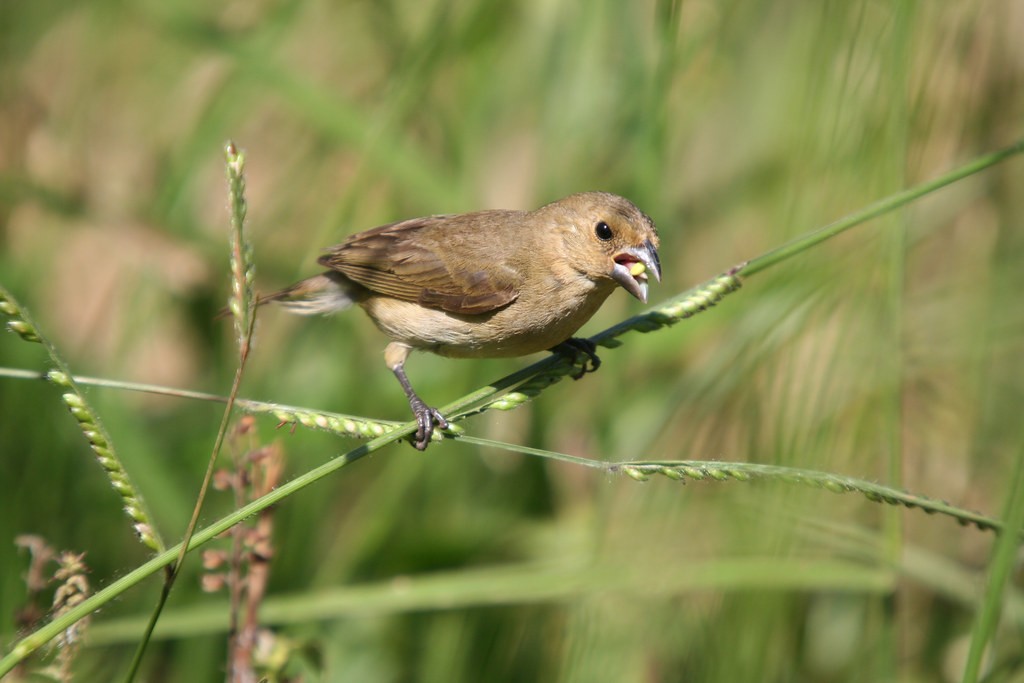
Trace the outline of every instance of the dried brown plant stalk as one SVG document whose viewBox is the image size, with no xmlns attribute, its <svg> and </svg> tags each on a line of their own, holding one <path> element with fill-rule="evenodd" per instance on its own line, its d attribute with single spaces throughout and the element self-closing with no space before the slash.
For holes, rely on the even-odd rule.
<svg viewBox="0 0 1024 683">
<path fill-rule="evenodd" d="M 203 580 L 204 590 L 211 591 L 226 589 L 230 597 L 228 672 L 227 680 L 233 683 L 255 683 L 260 680 L 263 663 L 260 653 L 264 648 L 268 633 L 259 626 L 259 609 L 266 592 L 273 553 L 273 508 L 267 508 L 255 517 L 251 523 L 237 525 L 228 532 L 232 539 L 231 551 L 209 550 L 204 553 L 204 565 L 208 571 Z M 247 449 L 240 446 L 243 440 L 254 441 L 255 418 L 246 415 L 231 433 L 230 442 L 235 455 L 232 470 L 219 470 L 214 476 L 214 487 L 219 490 L 232 490 L 237 508 L 272 491 L 281 480 L 284 468 L 284 453 L 277 443 L 259 447 L 251 443 Z"/>
<path fill-rule="evenodd" d="M 43 592 L 53 583 L 57 583 L 49 612 L 52 618 L 57 618 L 78 605 L 90 595 L 91 589 L 87 576 L 88 568 L 84 562 L 84 553 L 75 553 L 70 551 L 56 552 L 42 537 L 34 535 L 21 535 L 14 540 L 17 546 L 27 549 L 31 556 L 28 569 L 24 575 L 27 593 L 26 602 L 16 613 L 15 618 L 19 631 L 30 631 L 43 621 L 46 613 L 41 606 Z M 73 681 L 72 666 L 90 619 L 85 618 L 66 628 L 52 643 L 56 656 L 52 664 L 32 673 L 23 663 L 13 673 L 13 680 L 29 680 L 36 675 L 42 675 L 63 683 Z M 48 568 L 55 562 L 57 567 L 51 576 Z"/>
</svg>

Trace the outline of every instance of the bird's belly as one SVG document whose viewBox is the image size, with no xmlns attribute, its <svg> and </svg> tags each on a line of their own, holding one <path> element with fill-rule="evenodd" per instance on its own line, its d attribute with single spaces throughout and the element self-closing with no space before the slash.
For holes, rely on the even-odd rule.
<svg viewBox="0 0 1024 683">
<path fill-rule="evenodd" d="M 521 356 L 549 349 L 571 337 L 598 309 L 611 291 L 596 290 L 577 301 L 561 301 L 539 307 L 520 300 L 495 312 L 472 316 L 453 314 L 386 297 L 375 296 L 363 301 L 361 305 L 378 327 L 390 338 L 418 349 L 430 351 L 443 356 L 459 358 L 488 358 Z"/>
</svg>

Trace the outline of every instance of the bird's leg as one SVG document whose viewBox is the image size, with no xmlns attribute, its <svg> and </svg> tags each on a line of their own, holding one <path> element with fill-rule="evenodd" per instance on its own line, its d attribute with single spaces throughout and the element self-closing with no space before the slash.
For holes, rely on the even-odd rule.
<svg viewBox="0 0 1024 683">
<path fill-rule="evenodd" d="M 574 364 L 578 362 L 581 355 L 585 356 L 578 372 L 570 375 L 577 380 L 587 373 L 596 371 L 601 365 L 601 361 L 596 352 L 596 344 L 588 339 L 582 338 L 570 338 L 549 350 L 568 356 Z"/>
<path fill-rule="evenodd" d="M 419 450 L 424 451 L 430 443 L 435 423 L 442 429 L 446 429 L 450 426 L 447 421 L 439 411 L 428 406 L 416 393 L 412 387 L 404 370 L 404 363 L 411 349 L 408 345 L 393 342 L 385 348 L 385 361 L 395 375 L 403 389 L 408 399 L 410 407 L 416 419 L 418 427 L 413 444 Z"/>
<path fill-rule="evenodd" d="M 402 367 L 392 368 L 408 398 L 410 407 L 416 419 L 418 427 L 413 444 L 418 450 L 424 451 L 430 442 L 435 424 L 443 429 L 447 429 L 449 424 L 442 414 L 436 409 L 429 407 L 414 391 Z"/>
</svg>

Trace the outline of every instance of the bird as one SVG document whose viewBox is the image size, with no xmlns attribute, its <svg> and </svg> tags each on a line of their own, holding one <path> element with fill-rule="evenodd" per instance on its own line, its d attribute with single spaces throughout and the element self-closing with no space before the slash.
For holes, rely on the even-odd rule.
<svg viewBox="0 0 1024 683">
<path fill-rule="evenodd" d="M 606 192 L 580 192 L 530 211 L 493 209 L 459 214 L 434 215 L 394 222 L 354 234 L 326 251 L 317 261 L 326 270 L 257 300 L 259 304 L 277 302 L 292 312 L 307 315 L 336 313 L 357 304 L 390 340 L 384 351 L 385 363 L 402 386 L 418 426 L 412 444 L 422 452 L 430 443 L 435 426 L 448 429 L 447 418 L 420 398 L 412 386 L 403 366 L 412 351 L 425 351 L 451 358 L 485 358 L 518 357 L 546 350 L 586 356 L 580 375 L 600 365 L 592 342 L 573 337 L 618 286 L 646 304 L 649 275 L 660 281 L 659 238 L 654 222 L 628 199 Z"/>
</svg>

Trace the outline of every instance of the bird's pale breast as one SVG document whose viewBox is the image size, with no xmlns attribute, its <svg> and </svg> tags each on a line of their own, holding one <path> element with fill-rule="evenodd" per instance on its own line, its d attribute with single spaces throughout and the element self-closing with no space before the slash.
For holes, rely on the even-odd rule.
<svg viewBox="0 0 1024 683">
<path fill-rule="evenodd" d="M 502 309 L 486 314 L 469 316 L 454 314 L 387 297 L 371 296 L 360 304 L 383 332 L 392 339 L 416 348 L 455 358 L 481 358 L 514 357 L 547 350 L 568 339 L 591 318 L 614 288 L 614 284 L 593 282 L 582 280 L 546 297 L 522 297 Z"/>
</svg>

